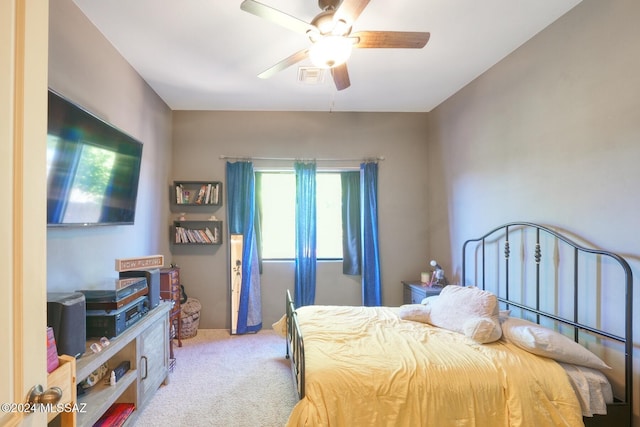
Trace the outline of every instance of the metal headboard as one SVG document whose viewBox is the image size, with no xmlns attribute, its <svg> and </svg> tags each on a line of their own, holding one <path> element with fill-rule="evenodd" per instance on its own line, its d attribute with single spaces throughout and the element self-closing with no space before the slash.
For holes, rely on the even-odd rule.
<svg viewBox="0 0 640 427">
<path fill-rule="evenodd" d="M 572 327 L 574 331 L 574 340 L 578 343 L 580 331 L 587 331 L 591 334 L 621 343 L 624 347 L 625 370 L 624 375 L 624 403 L 628 405 L 629 417 L 632 418 L 632 354 L 633 346 L 632 323 L 633 282 L 631 268 L 624 258 L 611 252 L 583 247 L 557 232 L 542 225 L 526 222 L 513 222 L 497 227 L 480 237 L 468 240 L 463 244 L 462 263 L 462 285 L 476 285 L 487 290 L 487 284 L 491 277 L 486 277 L 493 272 L 488 270 L 486 248 L 489 244 L 493 250 L 497 244 L 504 243 L 504 253 L 499 268 L 502 273 L 496 273 L 497 279 L 496 284 L 498 300 L 509 308 L 516 308 L 535 316 L 539 324 L 542 319 L 550 319 L 558 323 Z M 580 321 L 581 315 L 579 294 L 585 279 L 580 276 L 580 262 L 583 254 L 592 254 L 598 257 L 598 265 L 609 259 L 624 279 L 624 320 L 624 334 L 613 333 L 613 327 L 606 330 Z M 548 239 L 565 243 L 569 251 L 573 253 L 573 269 L 569 274 L 572 279 L 573 292 L 572 312 L 570 316 L 554 313 L 541 309 L 541 291 L 547 283 L 541 285 L 542 279 L 540 265 L 546 255 L 542 250 L 541 239 Z M 510 283 L 510 267 L 533 270 L 535 288 L 534 305 L 511 297 L 510 292 L 516 284 Z M 521 254 L 511 254 L 515 249 L 526 250 L 511 247 L 511 237 L 516 233 L 533 233 L 535 240 L 531 259 L 535 265 L 522 266 L 515 264 L 519 262 L 525 263 L 531 261 Z M 467 267 L 468 245 L 472 245 L 475 257 L 474 283 L 468 280 Z M 529 238 L 519 237 L 518 239 L 522 245 Z M 558 261 L 554 259 L 551 263 L 557 268 Z M 555 286 L 559 286 L 559 280 Z M 476 264 L 479 259 L 480 265 Z M 489 262 L 496 260 L 492 258 Z"/>
</svg>

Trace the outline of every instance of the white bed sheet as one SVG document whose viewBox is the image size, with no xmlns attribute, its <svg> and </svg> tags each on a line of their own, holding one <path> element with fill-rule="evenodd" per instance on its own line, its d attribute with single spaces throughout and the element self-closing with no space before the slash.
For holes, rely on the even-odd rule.
<svg viewBox="0 0 640 427">
<path fill-rule="evenodd" d="M 582 408 L 583 416 L 590 417 L 594 415 L 607 415 L 606 405 L 613 402 L 613 393 L 611 385 L 607 378 L 601 371 L 587 367 L 560 363 L 567 373 L 571 384 L 577 396 Z"/>
</svg>

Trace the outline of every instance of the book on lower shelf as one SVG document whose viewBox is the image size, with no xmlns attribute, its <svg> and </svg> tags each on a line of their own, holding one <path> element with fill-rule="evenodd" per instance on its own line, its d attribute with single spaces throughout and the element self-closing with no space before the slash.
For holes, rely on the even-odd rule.
<svg viewBox="0 0 640 427">
<path fill-rule="evenodd" d="M 219 226 L 212 226 L 210 229 L 207 225 L 203 228 L 188 228 L 180 225 L 176 225 L 175 230 L 174 243 L 179 244 L 203 244 L 207 245 L 216 244 L 220 244 L 220 231 Z"/>
<path fill-rule="evenodd" d="M 98 420 L 94 425 L 94 427 L 118 427 L 123 426 L 127 419 L 133 412 L 135 409 L 135 404 L 131 403 L 114 403 Z"/>
</svg>

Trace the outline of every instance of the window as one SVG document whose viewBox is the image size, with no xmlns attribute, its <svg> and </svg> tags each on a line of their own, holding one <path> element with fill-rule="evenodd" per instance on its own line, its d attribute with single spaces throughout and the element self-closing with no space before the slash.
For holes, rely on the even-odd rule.
<svg viewBox="0 0 640 427">
<path fill-rule="evenodd" d="M 260 197 L 261 209 L 263 259 L 295 259 L 295 172 L 258 172 L 261 176 L 262 183 Z M 332 172 L 318 172 L 316 176 L 317 190 L 317 259 L 342 259 L 342 223 L 341 200 L 341 178 L 340 173 Z"/>
</svg>

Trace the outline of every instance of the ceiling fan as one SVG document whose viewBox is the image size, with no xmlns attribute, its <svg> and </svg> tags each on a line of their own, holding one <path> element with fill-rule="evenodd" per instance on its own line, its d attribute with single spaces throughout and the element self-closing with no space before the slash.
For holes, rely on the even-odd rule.
<svg viewBox="0 0 640 427">
<path fill-rule="evenodd" d="M 315 66 L 331 69 L 332 76 L 337 90 L 343 90 L 351 86 L 346 63 L 353 48 L 423 48 L 431 37 L 429 32 L 366 31 L 351 33 L 353 24 L 371 0 L 317 0 L 322 11 L 309 23 L 266 5 L 252 0 L 244 0 L 241 4 L 242 10 L 273 22 L 295 32 L 306 35 L 312 43 L 310 47 L 297 52 L 281 61 L 257 76 L 261 78 L 268 78 L 292 65 L 309 58 Z"/>
</svg>

